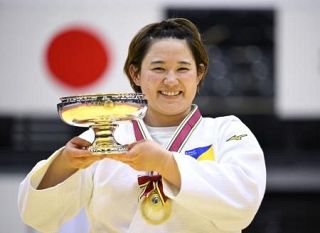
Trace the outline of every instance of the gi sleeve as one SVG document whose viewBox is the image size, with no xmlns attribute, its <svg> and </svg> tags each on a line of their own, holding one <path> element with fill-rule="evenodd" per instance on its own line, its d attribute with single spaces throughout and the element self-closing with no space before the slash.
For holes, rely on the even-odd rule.
<svg viewBox="0 0 320 233">
<path fill-rule="evenodd" d="M 215 145 L 216 160 L 212 161 L 207 160 L 199 161 L 189 156 L 179 153 L 173 153 L 181 176 L 181 186 L 179 191 L 164 180 L 164 191 L 167 196 L 177 203 L 207 219 L 223 231 L 239 231 L 248 226 L 254 217 L 261 203 L 265 191 L 266 179 L 266 171 L 263 152 L 258 142 L 252 133 L 238 118 L 232 116 L 215 125 L 215 130 L 218 136 Z"/>
<path fill-rule="evenodd" d="M 19 188 L 18 197 L 18 207 L 22 220 L 28 225 L 41 232 L 58 232 L 61 224 L 76 215 L 89 199 L 92 192 L 92 166 L 86 169 L 79 170 L 63 182 L 47 189 L 37 190 L 37 188 L 52 161 L 59 155 L 62 149 L 60 149 L 47 159 L 39 162 L 36 165 L 21 183 Z"/>
</svg>

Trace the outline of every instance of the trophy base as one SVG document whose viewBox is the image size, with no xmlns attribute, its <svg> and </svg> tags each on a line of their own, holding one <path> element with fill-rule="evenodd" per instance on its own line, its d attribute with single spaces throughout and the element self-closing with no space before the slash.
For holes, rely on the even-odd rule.
<svg viewBox="0 0 320 233">
<path fill-rule="evenodd" d="M 127 152 L 128 150 L 129 149 L 125 146 L 121 146 L 122 145 L 118 146 L 110 147 L 106 148 L 90 147 L 89 150 L 92 154 L 99 155 L 117 154 L 122 154 Z"/>
</svg>

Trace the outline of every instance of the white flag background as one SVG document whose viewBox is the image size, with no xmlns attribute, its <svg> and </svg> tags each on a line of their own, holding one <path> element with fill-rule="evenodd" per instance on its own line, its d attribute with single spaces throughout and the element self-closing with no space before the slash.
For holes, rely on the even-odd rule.
<svg viewBox="0 0 320 233">
<path fill-rule="evenodd" d="M 56 106 L 61 96 L 102 92 L 127 92 L 132 91 L 122 70 L 130 40 L 139 29 L 146 24 L 164 18 L 164 9 L 169 6 L 207 8 L 227 7 L 254 8 L 273 7 L 276 11 L 276 24 L 277 28 L 276 49 L 276 67 L 278 71 L 275 78 L 276 86 L 276 110 L 283 116 L 320 116 L 320 94 L 318 90 L 320 85 L 320 51 L 320 36 L 317 24 L 320 20 L 318 12 L 319 4 L 314 5 L 314 1 L 258 0 L 208 0 L 196 1 L 182 0 L 178 1 L 162 0 L 153 1 L 145 0 L 137 0 L 133 1 L 123 0 L 112 1 L 108 0 L 94 0 L 90 1 L 82 0 L 57 1 L 43 0 L 0 0 L 0 115 L 42 115 L 55 114 Z M 62 33 L 71 31 L 80 26 L 93 38 L 102 41 L 103 46 L 109 55 L 107 65 L 102 65 L 104 69 L 99 79 L 81 86 L 68 85 L 56 79 L 48 69 L 46 58 L 49 44 Z M 66 50 L 66 57 L 73 54 L 72 50 Z M 80 68 L 85 69 L 85 62 L 82 61 Z M 293 2 L 300 3 L 292 6 Z M 88 47 L 86 51 L 91 51 Z"/>
</svg>

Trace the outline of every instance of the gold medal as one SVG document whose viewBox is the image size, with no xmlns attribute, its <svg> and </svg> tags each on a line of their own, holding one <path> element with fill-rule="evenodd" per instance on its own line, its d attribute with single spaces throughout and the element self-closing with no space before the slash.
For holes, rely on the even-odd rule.
<svg viewBox="0 0 320 233">
<path fill-rule="evenodd" d="M 160 224 L 167 220 L 170 216 L 171 212 L 171 201 L 168 199 L 165 203 L 162 199 L 160 195 L 157 191 L 158 190 L 152 190 L 147 197 L 144 198 L 142 203 L 141 204 L 141 211 L 142 215 L 147 222 L 151 224 Z"/>
</svg>

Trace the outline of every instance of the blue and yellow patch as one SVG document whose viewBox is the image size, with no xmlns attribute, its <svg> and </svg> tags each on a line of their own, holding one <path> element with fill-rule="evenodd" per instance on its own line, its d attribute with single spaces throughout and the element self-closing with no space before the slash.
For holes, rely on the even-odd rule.
<svg viewBox="0 0 320 233">
<path fill-rule="evenodd" d="M 214 151 L 212 145 L 210 145 L 208 146 L 195 148 L 187 151 L 185 151 L 185 154 L 190 156 L 200 161 L 201 160 L 212 160 L 212 162 L 215 158 Z"/>
</svg>

